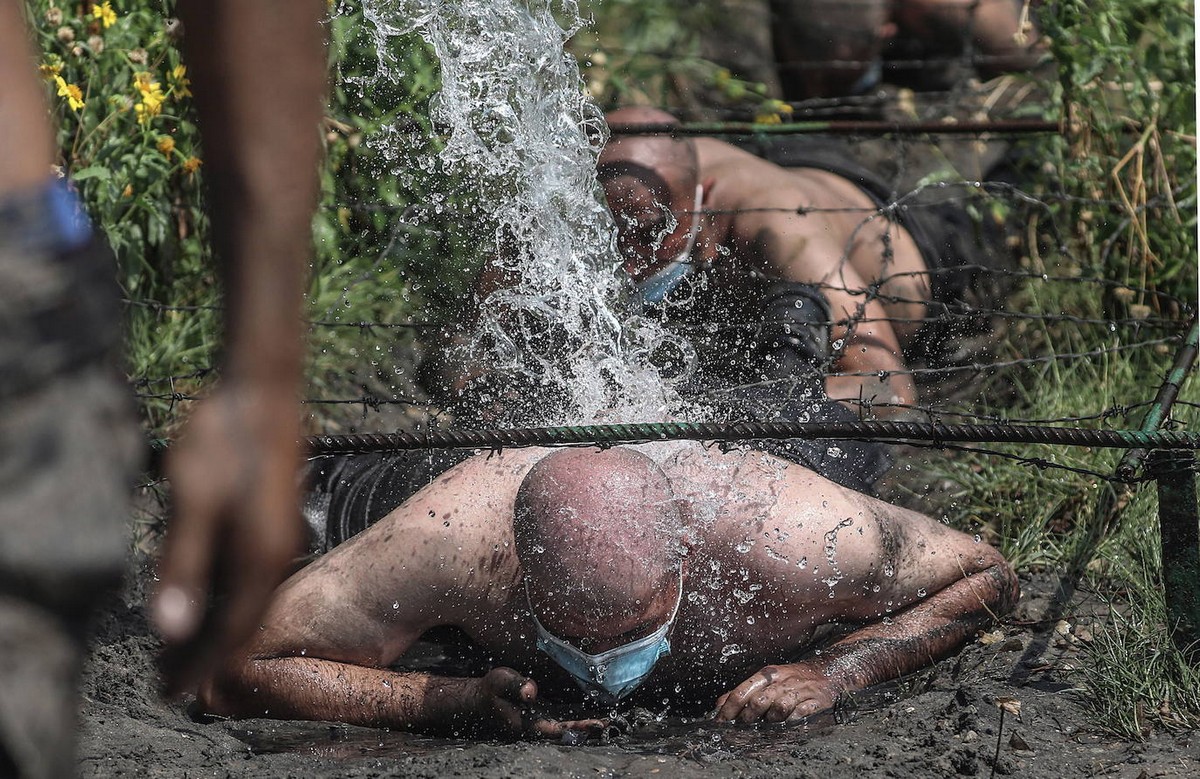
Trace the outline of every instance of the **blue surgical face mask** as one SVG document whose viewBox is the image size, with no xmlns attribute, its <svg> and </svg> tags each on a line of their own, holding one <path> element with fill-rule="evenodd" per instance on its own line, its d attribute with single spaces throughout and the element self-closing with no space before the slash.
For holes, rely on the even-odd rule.
<svg viewBox="0 0 1200 779">
<path fill-rule="evenodd" d="M 850 88 L 848 94 L 854 96 L 863 95 L 875 87 L 881 82 L 883 73 L 883 65 L 881 56 L 877 55 L 872 61 L 869 67 L 857 80 Z"/>
<path fill-rule="evenodd" d="M 659 305 L 671 292 L 675 290 L 694 269 L 694 264 L 690 258 L 696 242 L 699 230 L 703 190 L 702 185 L 698 183 L 695 192 L 695 201 L 692 213 L 692 223 L 685 248 L 670 262 L 637 283 L 637 294 L 643 308 Z"/>
<path fill-rule="evenodd" d="M 585 653 L 547 631 L 530 608 L 537 632 L 537 647 L 571 675 L 578 686 L 587 693 L 595 694 L 607 703 L 614 703 L 632 693 L 649 675 L 659 659 L 671 651 L 667 634 L 677 614 L 682 597 L 683 581 L 681 568 L 677 600 L 671 615 L 664 624 L 649 635 L 626 644 L 595 655 Z M 528 584 L 526 594 L 528 603 Z"/>
</svg>

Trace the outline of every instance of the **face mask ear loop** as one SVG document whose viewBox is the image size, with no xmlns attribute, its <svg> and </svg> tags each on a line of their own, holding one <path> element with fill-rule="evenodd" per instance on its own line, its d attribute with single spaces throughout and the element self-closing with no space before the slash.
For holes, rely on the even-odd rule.
<svg viewBox="0 0 1200 779">
<path fill-rule="evenodd" d="M 689 232 L 688 239 L 684 249 L 678 256 L 677 262 L 681 262 L 686 263 L 690 261 L 692 252 L 696 244 L 700 228 L 700 221 L 702 214 L 703 185 L 698 182 L 695 189 L 695 194 L 693 207 L 691 212 L 692 222 Z"/>
</svg>

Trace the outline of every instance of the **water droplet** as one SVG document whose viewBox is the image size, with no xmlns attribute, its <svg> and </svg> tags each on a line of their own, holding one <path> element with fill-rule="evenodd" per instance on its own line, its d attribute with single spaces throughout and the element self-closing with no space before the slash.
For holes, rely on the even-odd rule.
<svg viewBox="0 0 1200 779">
<path fill-rule="evenodd" d="M 801 557 L 801 559 L 797 561 L 797 567 L 802 570 L 806 568 L 808 564 L 807 557 Z"/>
<path fill-rule="evenodd" d="M 399 605 L 398 601 L 394 601 L 392 605 L 393 610 L 398 610 L 399 606 Z"/>
<path fill-rule="evenodd" d="M 735 550 L 739 553 L 745 553 L 749 551 L 754 545 L 754 540 L 747 539 L 736 545 Z"/>
<path fill-rule="evenodd" d="M 738 602 L 743 605 L 747 603 L 755 597 L 753 593 L 736 588 L 733 591 L 733 595 Z"/>
<path fill-rule="evenodd" d="M 927 596 L 927 590 L 924 588 L 920 588 L 917 592 L 917 596 L 921 598 L 923 598 Z"/>
</svg>

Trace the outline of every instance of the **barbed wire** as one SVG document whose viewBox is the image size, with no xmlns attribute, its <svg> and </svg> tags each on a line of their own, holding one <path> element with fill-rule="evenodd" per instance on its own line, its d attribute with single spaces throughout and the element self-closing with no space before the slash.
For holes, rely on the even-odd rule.
<svg viewBox="0 0 1200 779">
<path fill-rule="evenodd" d="M 1002 135 L 1057 134 L 1064 132 L 1060 122 L 1034 119 L 961 120 L 953 122 L 912 120 L 902 121 L 870 120 L 811 120 L 790 118 L 776 123 L 727 121 L 719 122 L 700 122 L 681 124 L 610 124 L 609 131 L 612 136 L 632 135 L 701 136 L 782 136 L 810 134 L 884 136 L 909 135 Z"/>
<path fill-rule="evenodd" d="M 1024 466 L 1030 466 L 1040 470 L 1057 470 L 1092 477 L 1106 482 L 1132 484 L 1153 480 L 1153 476 L 1145 474 L 1126 476 L 1063 463 L 1041 457 L 1033 457 L 986 447 L 956 444 L 935 444 L 911 441 L 908 445 L 914 448 L 959 452 L 974 455 L 981 455 L 1008 460 Z"/>
<path fill-rule="evenodd" d="M 950 418 L 1001 425 L 1016 424 L 1021 425 L 1067 423 L 1108 420 L 1128 416 L 1153 404 L 1151 400 L 1127 403 L 1114 403 L 1096 411 L 1053 417 L 1033 417 L 957 408 L 942 402 L 936 406 L 918 403 L 908 404 L 884 402 L 861 403 L 875 410 L 882 409 L 924 415 L 927 419 Z M 359 405 L 376 410 L 384 406 L 397 405 L 416 407 L 430 407 L 432 402 L 408 396 L 396 396 L 386 397 L 369 392 L 355 397 L 335 398 L 308 397 L 301 400 L 305 405 Z M 136 388 L 162 383 L 173 384 L 180 381 L 197 378 L 205 378 L 217 372 L 211 368 L 180 376 L 142 377 L 132 381 Z M 141 399 L 152 399 L 182 401 L 197 401 L 203 399 L 204 395 L 182 392 L 157 393 L 136 391 L 134 396 Z M 1177 399 L 1175 406 L 1200 410 L 1200 403 Z M 848 405 L 860 405 L 857 400 L 845 400 Z"/>
<path fill-rule="evenodd" d="M 1000 361 L 982 362 L 973 362 L 969 364 L 926 368 L 908 368 L 885 371 L 886 375 L 942 375 L 965 371 L 985 373 L 999 369 L 1038 365 L 1104 356 L 1157 346 L 1179 343 L 1179 337 L 1168 337 L 1121 344 L 1081 351 L 1032 356 Z M 186 374 L 156 377 L 133 377 L 134 387 L 144 387 L 153 384 L 174 382 L 206 377 L 215 371 L 211 367 Z M 310 398 L 304 401 L 309 403 L 354 404 L 369 402 L 376 404 L 397 403 L 413 403 L 411 398 L 382 398 L 368 394 L 359 398 L 345 399 Z M 198 396 L 175 392 L 167 393 L 137 393 L 138 397 L 148 399 L 198 400 Z M 878 371 L 844 371 L 830 370 L 827 375 L 833 377 L 876 377 L 882 374 Z M 915 406 L 903 406 L 908 409 L 921 410 Z"/>
<path fill-rule="evenodd" d="M 954 65 L 984 66 L 1009 64 L 1012 60 L 1012 56 L 972 53 L 969 57 L 959 56 L 930 57 L 917 59 L 887 58 L 881 60 L 845 59 L 832 59 L 816 61 L 792 60 L 775 60 L 774 64 L 777 69 L 797 71 L 829 69 L 858 71 L 878 65 L 885 71 L 903 70 L 936 69 Z M 609 44 L 605 47 L 608 51 L 631 57 L 643 57 L 677 63 L 685 62 L 708 63 L 706 59 L 699 56 L 682 55 L 677 51 Z"/>
<path fill-rule="evenodd" d="M 882 290 L 885 284 L 911 276 L 971 273 L 1001 281 L 1091 285 L 1127 304 L 1135 297 L 1143 308 L 1138 314 L 1120 304 L 1107 308 L 1128 313 L 1108 317 L 1075 313 L 1014 311 L 962 302 L 932 304 L 930 317 L 850 315 L 815 324 L 852 327 L 886 321 L 896 325 L 979 323 L 997 324 L 1036 322 L 1048 327 L 1064 325 L 1112 331 L 1112 342 L 1084 349 L 1061 349 L 998 360 L 987 343 L 974 355 L 946 357 L 950 364 L 918 365 L 887 371 L 830 371 L 830 377 L 882 377 L 904 375 L 925 379 L 993 375 L 1024 368 L 1092 359 L 1179 344 L 1178 333 L 1197 304 L 1148 285 L 1104 277 L 966 264 L 952 268 L 935 268 L 922 273 L 887 273 L 865 289 L 851 290 L 825 282 L 812 285 L 821 290 L 837 289 L 866 300 L 899 305 L 929 302 Z M 815 112 L 884 106 L 898 97 L 877 91 L 863 95 L 790 101 L 791 117 L 781 114 L 779 126 L 752 122 L 716 122 L 679 125 L 614 125 L 611 134 L 745 135 L 764 145 L 779 137 L 804 133 L 858 137 L 884 137 L 901 144 L 949 135 L 1001 138 L 1070 134 L 1081 129 L 1059 120 L 1035 118 L 976 119 L 891 121 L 834 119 L 810 121 Z M 1112 198 L 1086 198 L 1059 191 L 1030 193 L 1009 182 L 978 181 L 922 183 L 878 206 L 675 210 L 676 216 L 760 213 L 894 215 L 900 212 L 989 199 L 1042 211 L 1051 217 L 1043 226 L 1045 238 L 1069 262 L 1075 261 L 1059 232 L 1054 206 L 1120 210 L 1124 220 L 1179 207 L 1195 184 L 1186 184 L 1135 205 Z M 1113 420 L 1150 406 L 1151 401 L 1114 402 L 1103 407 L 1054 419 L 1030 418 L 939 405 L 860 402 L 868 410 L 891 409 L 938 419 L 982 420 L 1004 426 Z M 199 399 L 199 386 L 217 374 L 212 366 L 177 375 L 134 378 L 138 398 L 176 403 Z M 327 315 L 304 320 L 311 330 L 357 331 L 363 338 L 388 338 L 398 331 L 411 331 L 420 336 L 448 326 L 436 321 L 342 321 Z M 885 72 L 958 66 L 976 67 L 1003 64 L 1009 57 L 976 51 L 965 28 L 961 55 L 915 59 L 891 56 L 879 63 Z M 415 394 L 375 392 L 336 388 L 326 397 L 307 397 L 304 402 L 313 406 L 359 406 L 376 411 L 387 406 L 433 407 Z M 328 209 L 365 213 L 397 213 L 383 256 L 396 244 L 401 231 L 427 232 L 430 228 L 407 220 L 420 213 L 417 203 L 329 203 Z M 814 69 L 859 70 L 878 64 L 873 60 L 841 58 L 819 62 L 775 61 L 777 71 L 796 72 Z M 224 312 L 222 305 L 170 305 L 159 301 L 126 299 L 126 305 L 161 312 Z M 1105 479 L 1104 474 L 1055 464 L 1042 459 L 939 443 L 931 445 L 1006 456 L 1034 467 L 1061 467 Z M 621 55 L 658 57 L 676 62 L 696 58 L 665 51 L 609 46 L 607 51 Z M 961 80 L 953 89 L 954 100 L 991 94 L 983 85 Z M 725 320 L 720 327 L 752 329 L 762 323 Z M 706 327 L 681 325 L 674 329 L 686 336 Z M 1116 231 L 1101 249 L 1104 257 L 1116 245 Z M 908 98 L 934 94 L 909 90 Z M 170 392 L 151 391 L 168 384 Z M 369 273 L 358 280 L 369 284 Z M 1182 407 L 1200 407 L 1184 401 Z"/>
</svg>

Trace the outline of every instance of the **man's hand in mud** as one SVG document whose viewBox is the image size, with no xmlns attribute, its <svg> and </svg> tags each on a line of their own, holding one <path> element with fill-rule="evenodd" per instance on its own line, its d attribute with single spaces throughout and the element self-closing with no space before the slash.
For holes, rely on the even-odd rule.
<svg viewBox="0 0 1200 779">
<path fill-rule="evenodd" d="M 301 457 L 299 413 L 290 388 L 263 387 L 246 382 L 220 385 L 192 414 L 182 435 L 168 454 L 167 471 L 172 487 L 172 516 L 158 568 L 160 582 L 152 604 L 152 617 L 165 642 L 160 662 L 169 694 L 179 694 L 208 677 L 252 636 L 272 594 L 300 549 L 304 531 L 297 504 L 297 473 Z"/>
<path fill-rule="evenodd" d="M 491 670 L 479 680 L 476 705 L 480 723 L 488 730 L 499 730 L 510 734 L 550 738 L 559 738 L 569 731 L 590 733 L 602 731 L 607 723 L 603 720 L 593 719 L 569 721 L 560 721 L 549 716 L 545 707 L 539 704 L 537 697 L 537 682 L 509 668 L 499 667 Z"/>
<path fill-rule="evenodd" d="M 832 707 L 841 691 L 826 675 L 803 663 L 766 666 L 735 688 L 718 699 L 715 719 L 719 721 L 749 723 L 762 721 L 779 722 L 798 720 Z"/>
</svg>

